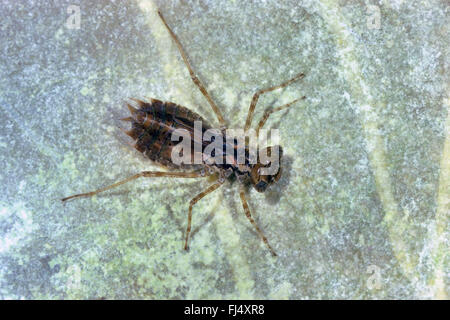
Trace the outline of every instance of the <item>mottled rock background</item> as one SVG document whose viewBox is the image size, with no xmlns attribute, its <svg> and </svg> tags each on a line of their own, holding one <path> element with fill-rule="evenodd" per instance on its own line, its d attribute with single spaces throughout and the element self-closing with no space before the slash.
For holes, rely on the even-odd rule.
<svg viewBox="0 0 450 320">
<path fill-rule="evenodd" d="M 117 119 L 127 114 L 124 98 L 149 96 L 182 104 L 215 121 L 207 102 L 191 81 L 174 44 L 156 14 L 156 4 L 151 1 L 8 1 L 0 2 L 0 161 L 2 168 L 0 175 L 0 298 L 97 299 L 222 299 L 226 298 L 291 299 L 375 299 L 448 298 L 449 288 L 449 200 L 450 196 L 449 41 L 449 5 L 447 1 L 312 1 L 160 1 L 159 5 L 188 53 L 193 65 L 232 127 L 242 128 L 251 98 L 255 90 L 280 83 L 302 70 L 307 76 L 300 82 L 262 97 L 257 107 L 256 121 L 268 106 L 277 106 L 304 95 L 308 98 L 291 109 L 272 116 L 266 127 L 279 129 L 285 152 L 283 177 L 276 186 L 262 195 L 250 190 L 249 202 L 252 212 L 279 256 L 272 258 L 243 213 L 236 186 L 228 184 L 195 206 L 191 251 L 182 251 L 189 199 L 212 182 L 200 180 L 143 179 L 90 199 L 79 199 L 63 205 L 59 198 L 106 185 L 142 170 L 157 168 L 126 144 Z M 79 29 L 76 14 L 71 4 L 80 8 Z"/>
</svg>

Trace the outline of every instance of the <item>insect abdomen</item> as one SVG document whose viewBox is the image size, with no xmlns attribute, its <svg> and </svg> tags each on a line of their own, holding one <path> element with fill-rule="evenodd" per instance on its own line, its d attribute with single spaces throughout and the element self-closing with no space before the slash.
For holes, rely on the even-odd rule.
<svg viewBox="0 0 450 320">
<path fill-rule="evenodd" d="M 194 136 L 194 121 L 201 121 L 203 130 L 210 128 L 209 124 L 198 114 L 182 106 L 169 102 L 152 99 L 148 102 L 132 99 L 135 103 L 127 104 L 132 116 L 123 120 L 131 121 L 132 126 L 131 130 L 126 133 L 135 140 L 135 148 L 153 161 L 169 167 L 179 167 L 174 165 L 171 159 L 172 149 L 178 142 L 171 140 L 172 133 L 177 129 L 185 129 L 190 133 L 192 141 Z M 185 164 L 181 167 L 187 167 Z"/>
</svg>

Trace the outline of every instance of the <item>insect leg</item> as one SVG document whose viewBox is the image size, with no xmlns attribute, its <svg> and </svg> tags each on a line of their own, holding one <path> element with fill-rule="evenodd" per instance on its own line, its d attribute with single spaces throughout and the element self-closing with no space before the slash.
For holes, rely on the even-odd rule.
<svg viewBox="0 0 450 320">
<path fill-rule="evenodd" d="M 186 232 L 185 245 L 184 249 L 187 250 L 188 248 L 188 243 L 189 235 L 191 230 L 192 210 L 193 206 L 201 199 L 210 193 L 211 193 L 221 186 L 223 183 L 223 181 L 220 181 L 210 186 L 205 190 L 193 198 L 190 202 L 189 210 L 188 215 L 188 223 Z"/>
<path fill-rule="evenodd" d="M 283 110 L 288 108 L 295 103 L 306 98 L 304 95 L 303 97 L 302 97 L 284 105 L 274 108 L 267 110 L 266 110 L 257 127 L 256 131 L 256 135 L 258 138 L 260 129 L 262 128 L 269 117 L 272 113 Z"/>
<path fill-rule="evenodd" d="M 240 196 L 245 213 L 247 217 L 257 231 L 259 235 L 270 251 L 273 256 L 277 256 L 275 252 L 269 244 L 267 239 L 252 217 L 250 211 L 245 195 L 245 187 L 241 183 L 240 188 Z"/>
<path fill-rule="evenodd" d="M 283 88 L 295 81 L 299 80 L 305 76 L 302 72 L 293 78 L 279 85 L 257 91 L 253 96 L 249 109 L 246 121 L 244 130 L 247 131 L 250 127 L 253 117 L 254 110 L 258 101 L 260 95 L 277 89 Z"/>
<path fill-rule="evenodd" d="M 179 51 L 186 66 L 190 74 L 191 78 L 195 84 L 199 89 L 205 97 L 211 106 L 218 119 L 221 127 L 226 127 L 225 121 L 219 109 L 212 99 L 204 86 L 195 74 L 188 60 L 186 53 L 185 53 L 181 44 L 178 38 L 168 25 L 160 10 L 158 10 L 158 14 L 162 21 L 168 30 Z"/>
<path fill-rule="evenodd" d="M 103 188 L 98 189 L 94 191 L 85 193 L 77 194 L 61 199 L 64 202 L 68 200 L 73 198 L 84 197 L 90 197 L 95 195 L 101 192 L 114 188 L 131 181 L 137 179 L 141 177 L 163 177 L 186 178 L 192 178 L 203 177 L 202 173 L 194 172 L 168 172 L 146 171 L 142 172 L 134 175 L 128 178 Z"/>
</svg>

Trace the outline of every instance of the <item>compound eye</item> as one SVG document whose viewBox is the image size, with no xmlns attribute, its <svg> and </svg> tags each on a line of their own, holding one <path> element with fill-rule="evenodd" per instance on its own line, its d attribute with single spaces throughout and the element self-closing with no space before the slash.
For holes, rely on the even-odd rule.
<svg viewBox="0 0 450 320">
<path fill-rule="evenodd" d="M 256 186 L 255 186 L 258 191 L 262 191 L 266 189 L 267 185 L 267 183 L 263 181 L 261 181 L 257 183 Z"/>
</svg>

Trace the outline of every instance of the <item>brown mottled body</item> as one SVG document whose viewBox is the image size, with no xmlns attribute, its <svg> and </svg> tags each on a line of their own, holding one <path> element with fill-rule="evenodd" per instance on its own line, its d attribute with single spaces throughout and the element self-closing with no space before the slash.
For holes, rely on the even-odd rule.
<svg viewBox="0 0 450 320">
<path fill-rule="evenodd" d="M 176 104 L 171 102 L 165 102 L 155 99 L 149 99 L 148 102 L 136 99 L 132 99 L 133 103 L 127 103 L 132 116 L 121 120 L 131 121 L 131 130 L 124 132 L 135 141 L 134 147 L 145 155 L 151 160 L 155 162 L 170 168 L 193 169 L 199 168 L 199 165 L 191 164 L 184 164 L 177 165 L 172 162 L 172 149 L 178 142 L 172 141 L 171 137 L 175 130 L 180 129 L 184 129 L 188 131 L 194 144 L 203 142 L 194 140 L 194 121 L 201 121 L 203 132 L 212 127 L 201 116 L 185 107 Z M 193 147 L 190 155 L 194 155 Z"/>
<path fill-rule="evenodd" d="M 203 133 L 211 128 L 210 124 L 198 114 L 182 106 L 169 102 L 164 102 L 154 99 L 145 100 L 130 99 L 134 102 L 127 103 L 132 116 L 121 120 L 131 122 L 131 129 L 124 132 L 134 140 L 134 147 L 141 152 L 151 160 L 167 167 L 185 170 L 179 172 L 143 171 L 116 183 L 90 192 L 73 195 L 62 199 L 62 201 L 80 197 L 89 197 L 142 177 L 199 178 L 219 172 L 217 181 L 192 199 L 189 204 L 188 217 L 184 249 L 188 250 L 188 243 L 191 227 L 193 206 L 201 199 L 219 188 L 224 182 L 226 178 L 233 174 L 238 177 L 240 184 L 240 197 L 245 214 L 271 253 L 276 256 L 275 252 L 252 216 L 246 198 L 246 185 L 250 184 L 259 192 L 264 192 L 268 186 L 278 181 L 281 175 L 281 166 L 275 174 L 264 175 L 259 172 L 261 168 L 268 167 L 271 163 L 261 163 L 258 158 L 257 164 L 251 164 L 246 156 L 245 164 L 238 165 L 236 161 L 236 142 L 232 149 L 234 154 L 226 155 L 228 148 L 222 148 L 225 155 L 232 158 L 232 163 L 206 165 L 202 164 L 185 164 L 175 165 L 172 161 L 172 149 L 178 143 L 171 140 L 173 132 L 178 129 L 185 129 L 189 134 L 193 143 L 191 147 L 191 160 L 195 155 L 195 144 L 201 144 L 202 157 L 205 142 L 196 140 L 194 132 L 194 121 L 201 121 Z M 213 110 L 220 125 L 220 133 L 225 134 L 226 125 L 220 110 L 192 69 L 180 42 L 165 20 L 160 11 L 157 12 L 177 47 L 194 83 L 205 97 Z M 260 90 L 254 94 L 251 102 L 245 124 L 245 132 L 249 129 L 253 118 L 254 110 L 260 95 L 285 87 L 293 82 L 303 78 L 305 74 L 301 73 L 289 80 L 275 86 Z M 267 110 L 258 125 L 256 130 L 257 134 L 272 113 L 288 108 L 303 97 L 284 105 Z M 268 154 L 272 153 L 272 147 L 267 147 Z M 278 160 L 281 160 L 282 150 L 279 145 L 280 154 Z M 195 171 L 186 172 L 187 168 Z M 227 141 L 225 136 L 223 141 Z"/>
</svg>

